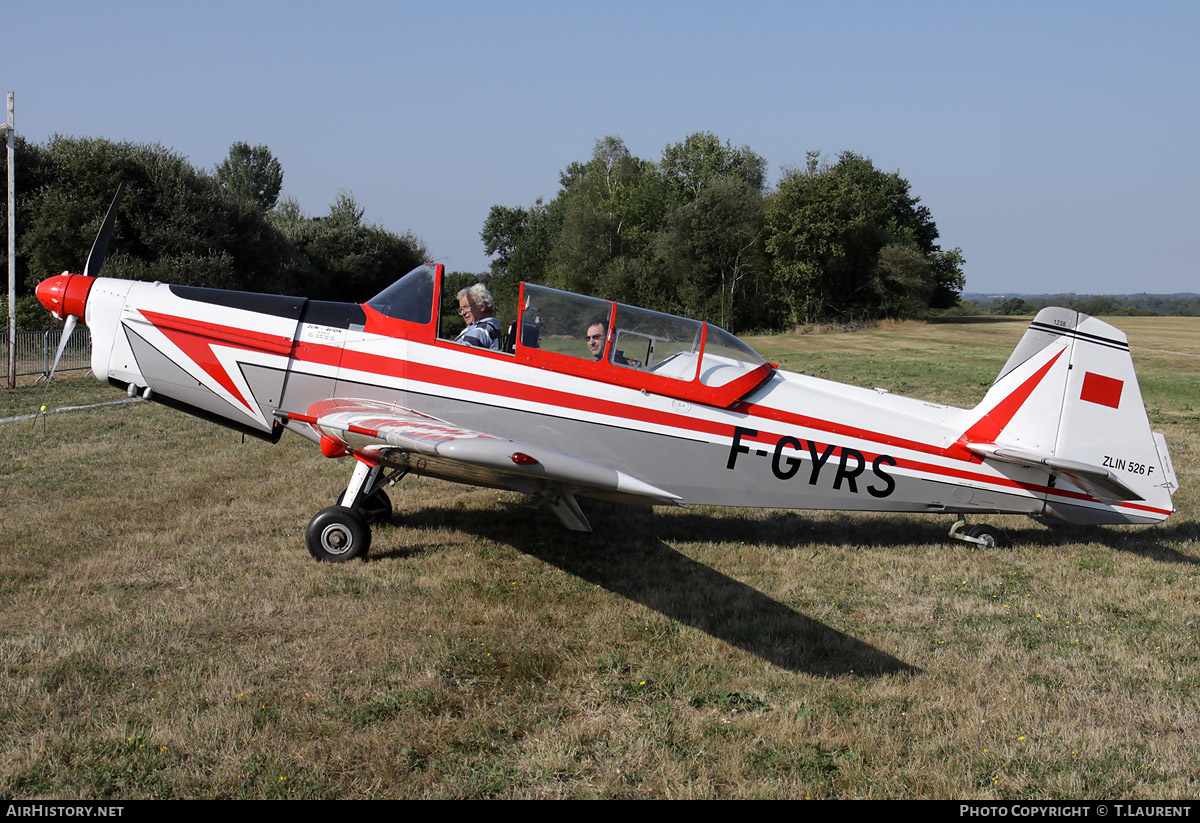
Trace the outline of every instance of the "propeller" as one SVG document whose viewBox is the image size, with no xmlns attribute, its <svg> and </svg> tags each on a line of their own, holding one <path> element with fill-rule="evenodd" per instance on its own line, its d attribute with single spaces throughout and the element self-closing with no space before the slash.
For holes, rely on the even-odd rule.
<svg viewBox="0 0 1200 823">
<path fill-rule="evenodd" d="M 52 379 L 73 331 L 85 309 L 87 296 L 94 280 L 98 275 L 105 259 L 126 184 L 123 180 L 119 185 L 104 221 L 94 241 L 86 262 L 83 275 L 74 275 L 67 273 L 43 281 L 37 288 L 37 295 L 40 302 L 57 317 L 65 319 L 64 330 L 52 365 L 47 375 L 47 383 Z"/>
<path fill-rule="evenodd" d="M 77 316 L 73 314 L 67 316 L 65 322 L 63 331 L 58 348 L 47 378 L 47 382 L 51 381 L 54 374 L 69 341 L 71 335 L 78 322 Z"/>
<path fill-rule="evenodd" d="M 83 274 L 90 277 L 97 277 L 105 257 L 116 220 L 119 205 L 127 182 L 122 181 L 119 185 L 104 221 L 89 253 Z"/>
</svg>

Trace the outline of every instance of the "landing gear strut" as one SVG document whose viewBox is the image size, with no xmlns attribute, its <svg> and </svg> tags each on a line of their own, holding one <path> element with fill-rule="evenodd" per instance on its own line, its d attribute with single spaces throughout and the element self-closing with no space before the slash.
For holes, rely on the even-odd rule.
<svg viewBox="0 0 1200 823">
<path fill-rule="evenodd" d="M 321 510 L 309 522 L 305 535 L 307 548 L 316 560 L 328 562 L 343 562 L 356 558 L 366 559 L 371 541 L 371 526 L 389 522 L 393 513 L 390 499 L 382 487 L 403 477 L 407 470 L 399 469 L 386 473 L 382 464 L 372 464 L 358 458 L 354 472 L 345 492 L 339 496 L 338 504 Z"/>
<path fill-rule="evenodd" d="M 958 520 L 950 528 L 949 535 L 954 538 L 987 549 L 1001 549 L 1010 547 L 1010 542 L 1006 534 L 996 527 L 985 524 L 978 524 L 967 528 L 965 517 L 960 515 Z"/>
<path fill-rule="evenodd" d="M 365 519 L 369 525 L 378 525 L 390 522 L 393 512 L 391 501 L 385 491 L 380 489 L 368 496 L 362 497 L 356 509 Z M 338 506 L 344 506 L 345 494 L 343 493 L 338 500 Z"/>
</svg>

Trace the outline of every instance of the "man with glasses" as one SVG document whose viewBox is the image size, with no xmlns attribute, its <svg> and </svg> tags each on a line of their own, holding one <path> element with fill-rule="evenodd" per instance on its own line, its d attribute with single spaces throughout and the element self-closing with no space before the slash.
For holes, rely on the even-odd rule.
<svg viewBox="0 0 1200 823">
<path fill-rule="evenodd" d="M 607 319 L 597 318 L 588 325 L 586 332 L 586 344 L 595 361 L 602 359 L 609 328 Z M 612 362 L 617 365 L 629 365 L 629 362 L 619 350 L 613 353 Z"/>
<path fill-rule="evenodd" d="M 454 339 L 456 343 L 499 351 L 501 338 L 500 324 L 498 319 L 493 316 L 494 302 L 492 295 L 483 283 L 477 283 L 458 292 L 459 313 L 467 323 L 467 327 Z"/>
</svg>

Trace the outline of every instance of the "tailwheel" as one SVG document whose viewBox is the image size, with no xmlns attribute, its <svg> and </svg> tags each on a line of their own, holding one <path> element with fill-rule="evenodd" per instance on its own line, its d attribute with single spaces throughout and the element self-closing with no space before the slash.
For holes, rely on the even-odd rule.
<svg viewBox="0 0 1200 823">
<path fill-rule="evenodd" d="M 343 562 L 358 558 L 366 558 L 370 546 L 371 534 L 367 519 L 356 510 L 340 506 L 333 506 L 321 510 L 310 520 L 305 534 L 307 548 L 316 560 L 326 562 Z"/>
<path fill-rule="evenodd" d="M 379 525 L 387 523 L 391 520 L 393 509 L 389 496 L 382 489 L 378 489 L 360 502 L 356 509 L 364 518 L 369 525 Z M 338 499 L 338 505 L 343 507 L 346 496 L 344 492 Z"/>
<path fill-rule="evenodd" d="M 1006 534 L 996 527 L 984 524 L 968 527 L 965 532 L 967 536 L 972 537 L 986 549 L 1002 549 L 1010 547 L 1010 542 Z"/>
<path fill-rule="evenodd" d="M 960 516 L 950 529 L 949 535 L 954 538 L 987 549 L 999 549 L 1008 548 L 1011 544 L 1006 534 L 996 527 L 985 524 L 979 524 L 967 527 L 965 519 Z"/>
</svg>

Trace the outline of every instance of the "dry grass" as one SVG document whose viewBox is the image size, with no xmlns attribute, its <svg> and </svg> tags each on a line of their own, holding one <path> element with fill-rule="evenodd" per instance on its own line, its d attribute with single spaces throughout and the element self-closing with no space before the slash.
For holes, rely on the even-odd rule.
<svg viewBox="0 0 1200 823">
<path fill-rule="evenodd" d="M 303 548 L 302 529 L 312 513 L 335 498 L 350 471 L 290 435 L 273 447 L 144 402 L 72 412 L 0 427 L 0 795 L 10 797 L 758 797 L 1189 798 L 1197 795 L 1200 528 L 1195 511 L 1200 479 L 1200 320 L 1148 318 L 1119 321 L 1131 336 L 1150 413 L 1169 440 L 1182 486 L 1176 515 L 1161 528 L 1073 529 L 1002 517 L 1018 548 L 989 554 L 944 541 L 948 519 L 716 509 L 646 510 L 585 503 L 597 534 L 573 536 L 548 515 L 511 506 L 513 495 L 417 479 L 394 491 L 398 512 L 392 527 L 376 530 L 371 563 L 313 564 Z M 980 398 L 1027 322 L 888 326 L 852 335 L 793 336 L 752 341 L 771 359 L 810 372 L 970 406 Z M 121 396 L 93 381 L 70 379 L 51 388 L 49 407 Z M 41 387 L 0 393 L 0 418 L 38 408 Z"/>
</svg>

